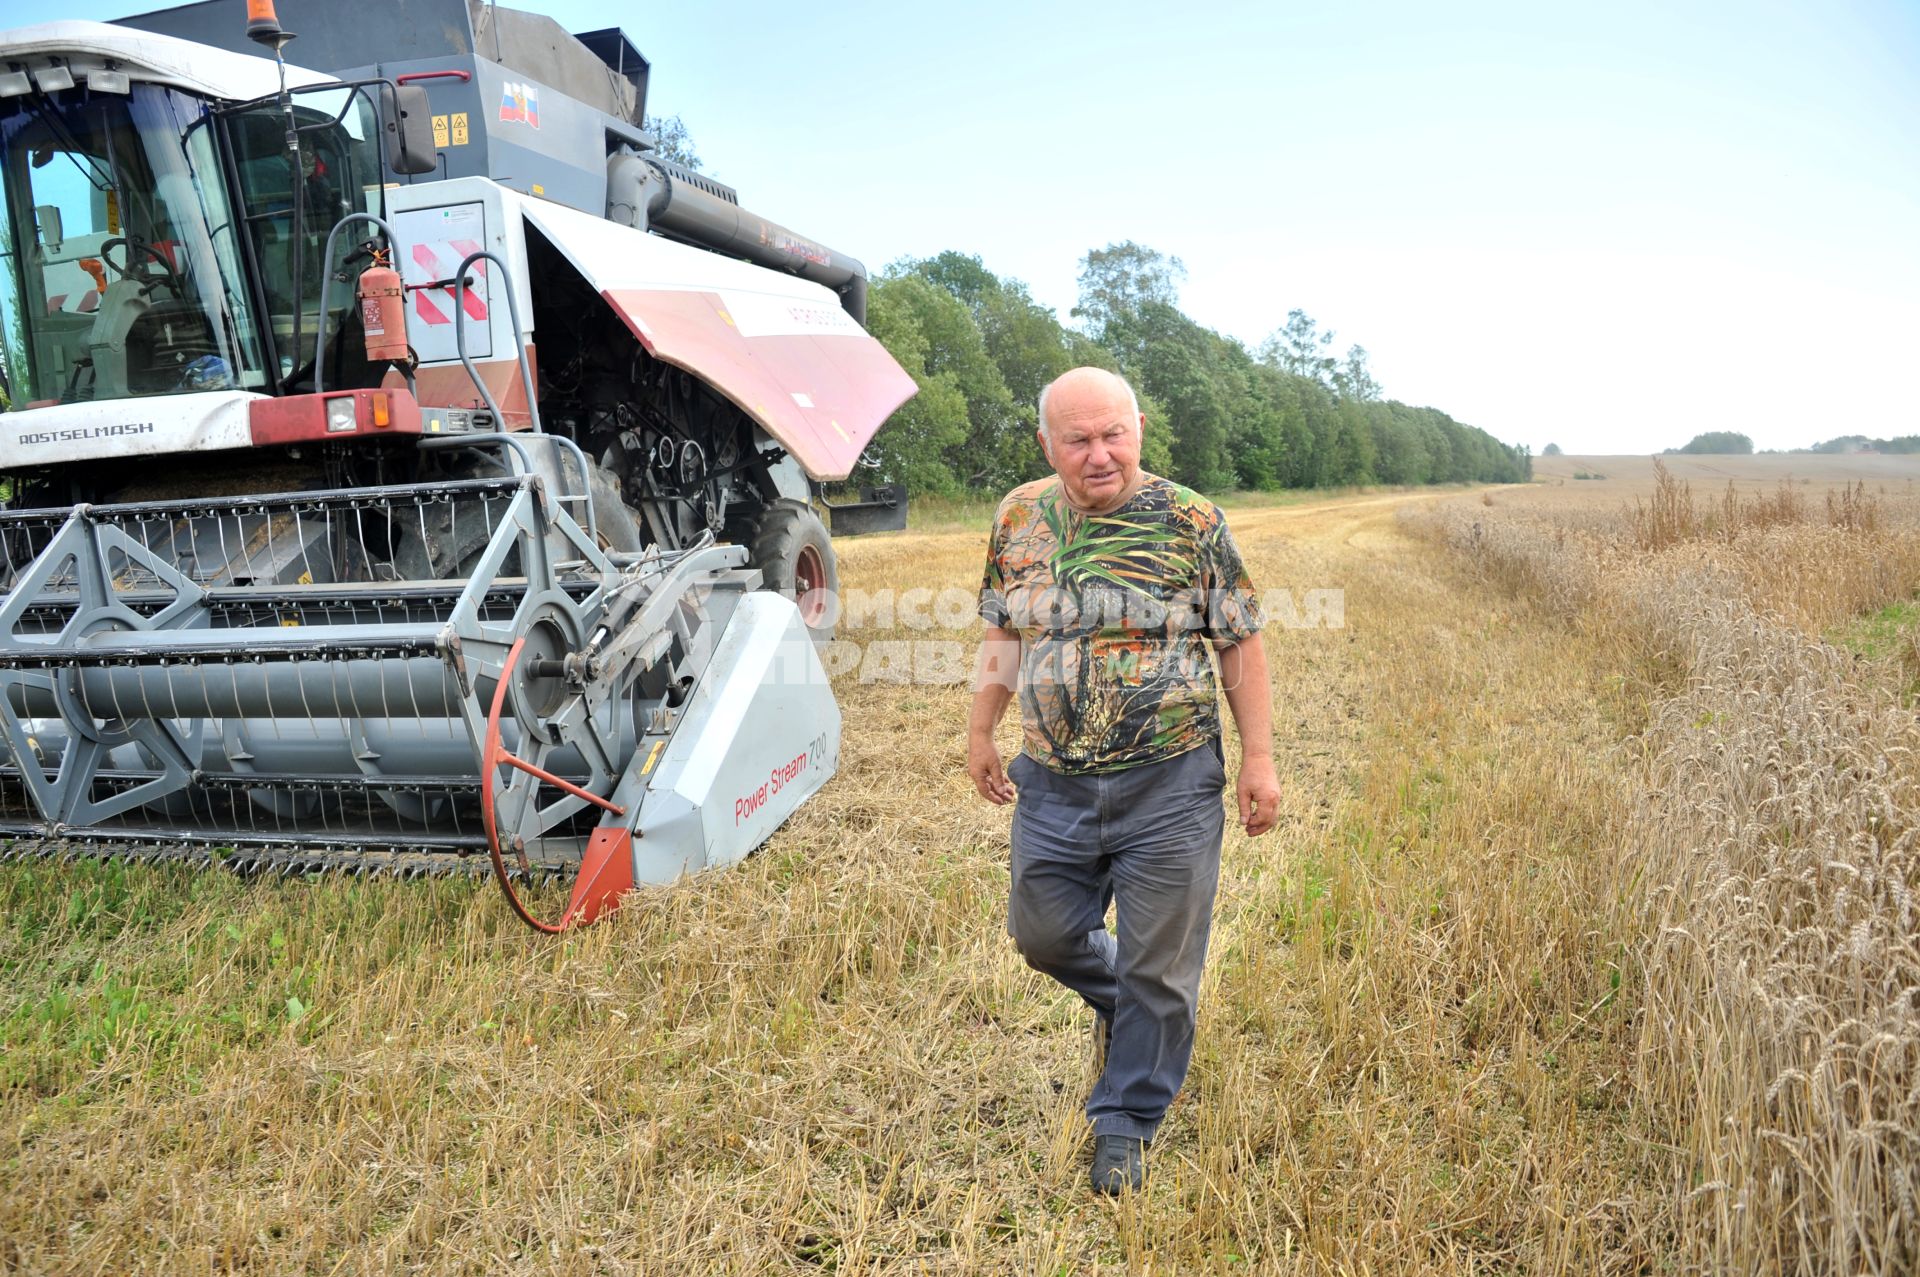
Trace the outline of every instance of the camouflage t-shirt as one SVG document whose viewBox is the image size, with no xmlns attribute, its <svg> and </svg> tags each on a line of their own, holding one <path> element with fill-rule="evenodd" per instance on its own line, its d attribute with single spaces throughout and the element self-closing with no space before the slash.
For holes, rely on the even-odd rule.
<svg viewBox="0 0 1920 1277">
<path fill-rule="evenodd" d="M 1055 771 L 1072 774 L 1112 771 L 1170 758 L 1207 742 L 1220 732 L 1217 687 L 1209 640 L 1237 641 L 1258 632 L 1264 620 L 1243 563 L 1219 508 L 1193 491 L 1156 476 L 1144 475 L 1141 487 L 1125 505 L 1105 515 L 1083 515 L 1067 503 L 1055 477 L 1019 486 L 1000 504 L 991 535 L 979 612 L 987 623 L 1021 634 L 1020 696 L 1025 752 Z"/>
</svg>

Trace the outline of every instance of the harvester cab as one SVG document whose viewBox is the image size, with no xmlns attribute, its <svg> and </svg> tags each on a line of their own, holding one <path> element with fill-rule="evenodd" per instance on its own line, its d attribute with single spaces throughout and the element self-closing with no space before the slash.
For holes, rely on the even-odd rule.
<svg viewBox="0 0 1920 1277">
<path fill-rule="evenodd" d="M 174 87 L 135 81 L 122 94 L 20 94 L 0 121 L 0 175 L 23 251 L 4 281 L 8 290 L 6 391 L 13 408 L 50 407 L 211 390 L 276 391 L 295 378 L 299 320 L 314 334 L 320 248 L 326 232 L 347 212 L 381 212 L 379 123 L 364 92 L 342 89 L 298 91 L 288 99 L 300 132 L 299 179 L 295 182 L 281 105 L 222 111 Z M 215 135 L 223 130 L 230 150 L 230 180 Z M 339 309 L 352 302 L 343 289 Z"/>
<path fill-rule="evenodd" d="M 0 462 L 9 494 L 0 527 L 0 831 L 9 855 L 77 852 L 226 861 L 243 868 L 438 873 L 489 864 L 521 917 L 548 930 L 595 918 L 626 888 L 737 860 L 760 843 L 835 770 L 840 720 L 815 648 L 832 626 L 833 549 L 813 504 L 820 482 L 842 480 L 913 383 L 864 330 L 865 272 L 858 262 L 741 209 L 735 192 L 661 158 L 642 128 L 647 64 L 618 31 L 571 37 L 546 19 L 469 1 L 250 3 L 247 25 L 228 3 L 194 4 L 113 25 L 62 21 L 0 34 L 0 394 Z M 902 495 L 883 490 L 836 512 L 857 530 L 899 523 Z M 281 62 L 292 29 L 325 73 Z M 544 878 L 572 884 L 548 909 L 526 887 Z"/>
</svg>

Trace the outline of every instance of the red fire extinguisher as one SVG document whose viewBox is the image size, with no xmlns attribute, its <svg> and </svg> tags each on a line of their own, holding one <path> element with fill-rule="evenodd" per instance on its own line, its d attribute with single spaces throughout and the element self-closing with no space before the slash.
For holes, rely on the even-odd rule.
<svg viewBox="0 0 1920 1277">
<path fill-rule="evenodd" d="M 405 321 L 404 291 L 401 275 L 388 265 L 383 252 L 377 255 L 374 263 L 359 276 L 358 291 L 362 315 L 366 354 L 370 361 L 408 362 L 409 354 Z"/>
</svg>

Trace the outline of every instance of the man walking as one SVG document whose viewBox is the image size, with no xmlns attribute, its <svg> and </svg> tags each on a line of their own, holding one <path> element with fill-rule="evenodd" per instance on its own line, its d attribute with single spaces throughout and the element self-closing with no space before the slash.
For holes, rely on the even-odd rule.
<svg viewBox="0 0 1920 1277">
<path fill-rule="evenodd" d="M 1126 381 L 1101 369 L 1079 368 L 1060 376 L 1040 397 L 1039 441 L 1055 476 L 1015 488 L 998 507 L 979 607 L 987 626 L 969 728 L 969 774 L 982 796 L 999 805 L 1014 800 L 1009 931 L 1029 965 L 1070 987 L 1092 1007 L 1105 1064 L 1086 1105 L 1095 1136 L 1092 1186 L 1107 1194 L 1141 1186 L 1147 1145 L 1186 1076 L 1220 859 L 1225 774 L 1212 654 L 1243 742 L 1237 801 L 1247 834 L 1263 834 L 1274 825 L 1279 790 L 1271 754 L 1270 693 L 1258 603 L 1220 509 L 1201 496 L 1139 468 L 1144 419 Z M 1025 738 L 1021 752 L 1004 772 L 992 733 L 1017 685 Z M 1116 934 L 1105 929 L 1108 904 L 1116 910 Z"/>
</svg>

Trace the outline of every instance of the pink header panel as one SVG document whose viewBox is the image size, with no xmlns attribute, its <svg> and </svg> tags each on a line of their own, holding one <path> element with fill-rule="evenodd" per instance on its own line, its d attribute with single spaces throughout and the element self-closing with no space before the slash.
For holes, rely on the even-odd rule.
<svg viewBox="0 0 1920 1277">
<path fill-rule="evenodd" d="M 865 446 L 892 412 L 916 392 L 916 385 L 879 342 L 841 315 L 810 318 L 820 307 L 771 299 L 754 299 L 782 309 L 776 318 L 756 304 L 756 315 L 732 315 L 720 293 L 677 289 L 607 289 L 603 294 L 651 355 L 701 378 L 746 412 L 816 480 L 845 479 Z M 809 322 L 818 322 L 825 331 L 807 332 Z"/>
</svg>

